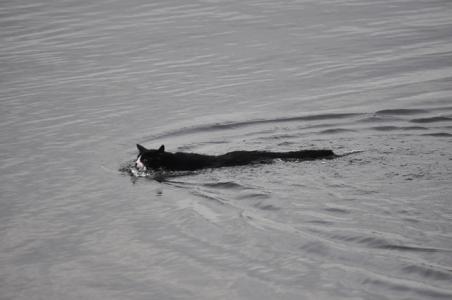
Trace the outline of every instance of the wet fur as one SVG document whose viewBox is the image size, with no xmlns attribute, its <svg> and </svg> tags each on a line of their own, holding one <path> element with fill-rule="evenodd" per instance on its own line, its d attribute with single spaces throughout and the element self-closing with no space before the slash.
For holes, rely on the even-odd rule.
<svg viewBox="0 0 452 300">
<path fill-rule="evenodd" d="M 229 152 L 225 154 L 216 156 L 193 153 L 177 152 L 176 153 L 166 152 L 163 144 L 159 149 L 147 149 L 137 143 L 139 153 L 137 157 L 136 166 L 142 167 L 144 166 L 148 169 L 162 169 L 178 171 L 187 170 L 192 171 L 207 168 L 215 168 L 245 165 L 255 163 L 263 163 L 270 162 L 274 159 L 291 160 L 305 160 L 328 159 L 337 157 L 332 150 L 305 150 L 285 152 L 251 151 L 237 151 Z"/>
</svg>

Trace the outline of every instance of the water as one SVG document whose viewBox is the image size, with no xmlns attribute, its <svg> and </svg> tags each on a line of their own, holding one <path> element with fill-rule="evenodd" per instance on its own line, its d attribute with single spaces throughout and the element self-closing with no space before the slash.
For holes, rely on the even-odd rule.
<svg viewBox="0 0 452 300">
<path fill-rule="evenodd" d="M 451 80 L 452 76 L 452 5 L 447 1 L 265 1 L 140 1 L 3 1 L 0 6 L 0 200 L 0 299 L 452 299 L 452 263 L 451 146 L 452 126 Z M 302 162 L 276 162 L 270 164 L 203 171 L 160 179 L 130 177 L 117 170 L 136 156 L 136 142 L 154 149 L 164 143 L 167 150 L 218 154 L 237 149 L 278 151 L 329 147 L 338 153 L 362 151 L 337 160 Z"/>
</svg>

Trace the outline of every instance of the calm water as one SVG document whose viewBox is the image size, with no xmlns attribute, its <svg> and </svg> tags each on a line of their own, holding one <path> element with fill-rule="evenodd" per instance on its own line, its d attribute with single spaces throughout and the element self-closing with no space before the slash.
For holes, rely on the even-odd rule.
<svg viewBox="0 0 452 300">
<path fill-rule="evenodd" d="M 452 4 L 448 1 L 372 1 L 368 0 L 318 1 L 239 0 L 169 1 L 120 0 L 5 1 L 0 6 L 0 299 L 416 299 L 452 299 Z M 278 151 L 329 147 L 338 153 L 363 151 L 334 161 L 290 162 L 211 170 L 173 177 L 161 182 L 148 178 L 132 178 L 117 170 L 136 156 L 136 142 L 154 149 L 164 143 L 168 151 L 188 151 L 217 154 L 237 149 Z"/>
</svg>

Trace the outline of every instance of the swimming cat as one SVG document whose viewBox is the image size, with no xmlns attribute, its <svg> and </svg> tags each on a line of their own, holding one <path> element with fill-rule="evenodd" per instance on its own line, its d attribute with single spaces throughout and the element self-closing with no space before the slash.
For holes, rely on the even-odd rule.
<svg viewBox="0 0 452 300">
<path fill-rule="evenodd" d="M 209 155 L 193 153 L 179 152 L 174 153 L 165 151 L 165 146 L 163 145 L 158 149 L 147 149 L 141 145 L 137 144 L 137 148 L 139 153 L 135 162 L 135 165 L 138 170 L 146 170 L 150 169 L 154 170 L 161 169 L 176 171 L 183 171 L 181 170 L 191 171 L 208 168 L 217 168 L 224 167 L 239 166 L 256 163 L 265 163 L 270 162 L 275 159 L 288 160 L 301 160 L 299 161 L 322 159 L 331 159 L 339 156 L 331 150 L 304 150 L 284 152 L 254 151 L 236 151 L 230 152 L 220 155 Z"/>
</svg>

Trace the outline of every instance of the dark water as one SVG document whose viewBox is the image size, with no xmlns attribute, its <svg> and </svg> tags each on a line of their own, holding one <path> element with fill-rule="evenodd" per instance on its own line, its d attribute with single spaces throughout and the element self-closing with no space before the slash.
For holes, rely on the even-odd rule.
<svg viewBox="0 0 452 300">
<path fill-rule="evenodd" d="M 0 14 L 0 299 L 452 299 L 452 87 L 452 4 L 448 1 L 271 1 L 261 0 L 239 1 L 84 1 L 1 1 Z M 135 143 L 154 148 L 164 143 L 168 151 L 189 151 L 216 154 L 238 149 L 278 151 L 329 147 L 338 153 L 362 151 L 333 161 L 287 162 L 204 171 L 172 177 L 162 181 L 127 176 L 117 170 L 135 157 Z"/>
</svg>

